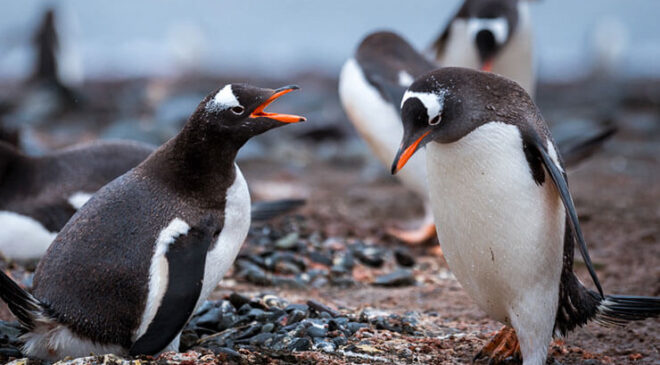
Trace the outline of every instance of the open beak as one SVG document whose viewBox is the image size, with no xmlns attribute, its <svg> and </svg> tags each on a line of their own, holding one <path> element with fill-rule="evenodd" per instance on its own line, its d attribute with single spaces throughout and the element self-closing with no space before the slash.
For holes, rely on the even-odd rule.
<svg viewBox="0 0 660 365">
<path fill-rule="evenodd" d="M 395 174 L 404 167 L 408 160 L 412 157 L 419 147 L 420 143 L 424 140 L 423 139 L 432 131 L 428 130 L 417 139 L 413 143 L 406 147 L 402 144 L 399 149 L 395 158 L 392 165 L 391 172 L 393 174 Z"/>
<path fill-rule="evenodd" d="M 287 123 L 294 123 L 306 121 L 306 118 L 301 116 L 295 115 L 275 113 L 269 113 L 264 111 L 265 108 L 274 101 L 283 95 L 295 90 L 299 89 L 299 87 L 294 85 L 290 85 L 288 86 L 282 87 L 275 90 L 273 94 L 265 101 L 254 110 L 250 115 L 251 118 L 265 117 L 267 118 L 276 120 L 280 122 Z"/>
</svg>

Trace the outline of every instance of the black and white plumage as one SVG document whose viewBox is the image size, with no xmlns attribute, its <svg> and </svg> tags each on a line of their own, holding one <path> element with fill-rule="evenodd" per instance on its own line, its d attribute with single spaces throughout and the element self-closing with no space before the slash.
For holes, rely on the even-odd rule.
<svg viewBox="0 0 660 365">
<path fill-rule="evenodd" d="M 33 293 L 29 294 L 21 290 L 4 274 L 0 275 L 0 294 L 25 328 L 23 353 L 31 357 L 53 360 L 68 356 L 82 356 L 90 353 L 149 354 L 178 349 L 180 332 L 194 311 L 209 295 L 232 264 L 246 236 L 250 223 L 250 198 L 246 182 L 234 160 L 239 149 L 249 138 L 284 124 L 303 121 L 299 116 L 264 112 L 264 108 L 278 97 L 295 89 L 291 86 L 276 90 L 258 88 L 242 84 L 230 84 L 208 95 L 199 105 L 179 134 L 159 148 L 139 165 L 102 188 L 65 225 L 39 264 L 35 273 Z"/>
<path fill-rule="evenodd" d="M 57 234 L 76 211 L 85 204 L 98 189 L 136 166 L 157 148 L 151 145 L 132 141 L 97 141 L 52 152 L 42 156 L 28 156 L 13 146 L 0 141 L 0 224 L 3 228 L 0 232 L 0 252 L 4 257 L 14 260 L 35 260 L 41 258 Z M 291 199 L 268 202 L 257 202 L 252 206 L 253 221 L 264 221 L 302 205 L 304 201 Z"/>
<path fill-rule="evenodd" d="M 42 256 L 58 232 L 75 212 L 101 187 L 139 164 L 153 151 L 154 147 L 146 144 L 128 141 L 98 141 L 57 151 L 41 156 L 27 156 L 14 147 L 4 142 L 0 142 L 0 224 L 3 228 L 0 234 L 0 252 L 7 258 L 23 260 L 28 259 L 37 259 Z"/>
<path fill-rule="evenodd" d="M 604 295 L 589 256 L 568 187 L 563 163 L 545 122 L 529 95 L 517 84 L 495 74 L 460 68 L 445 68 L 422 75 L 412 84 L 403 97 L 401 112 L 405 130 L 401 146 L 392 166 L 393 173 L 397 172 L 419 148 L 426 146 L 429 193 L 439 237 L 447 263 L 464 288 L 482 309 L 495 319 L 515 329 L 525 364 L 543 364 L 547 355 L 547 348 L 553 335 L 562 335 L 590 320 L 613 324 L 660 315 L 660 298 Z M 579 249 L 598 291 L 587 289 L 573 273 L 573 251 L 576 244 Z"/>
<path fill-rule="evenodd" d="M 400 36 L 392 32 L 382 31 L 370 34 L 362 40 L 354 56 L 344 64 L 339 79 L 339 93 L 342 105 L 348 117 L 374 154 L 383 165 L 389 167 L 399 147 L 403 129 L 399 109 L 404 92 L 415 78 L 436 68 L 434 64 L 428 61 Z M 426 214 L 425 223 L 418 231 L 407 231 L 393 230 L 399 238 L 411 243 L 424 241 L 434 234 L 433 220 L 428 201 L 428 193 L 426 173 L 425 150 L 420 150 L 409 160 L 407 168 L 399 172 L 397 176 L 404 186 L 418 195 L 424 202 Z M 587 137 L 581 136 L 574 138 L 565 146 L 560 142 L 561 148 L 569 151 L 570 155 L 565 154 L 571 164 L 576 164 L 599 148 L 611 134 L 611 130 L 606 130 Z"/>
<path fill-rule="evenodd" d="M 534 95 L 536 81 L 533 51 L 533 36 L 528 0 L 465 0 L 462 5 L 433 44 L 436 59 L 441 66 L 448 67 L 452 66 L 479 69 L 496 73 L 518 82 L 530 95 Z"/>
<path fill-rule="evenodd" d="M 339 80 L 339 95 L 346 114 L 377 157 L 385 165 L 389 165 L 396 153 L 403 129 L 399 114 L 398 107 L 406 89 L 416 77 L 435 68 L 435 66 L 420 54 L 406 41 L 397 34 L 390 32 L 377 32 L 369 35 L 360 43 L 354 57 L 348 60 L 343 66 Z M 414 168 L 397 176 L 405 185 L 422 197 L 426 195 L 424 160 L 423 155 L 409 161 Z"/>
</svg>

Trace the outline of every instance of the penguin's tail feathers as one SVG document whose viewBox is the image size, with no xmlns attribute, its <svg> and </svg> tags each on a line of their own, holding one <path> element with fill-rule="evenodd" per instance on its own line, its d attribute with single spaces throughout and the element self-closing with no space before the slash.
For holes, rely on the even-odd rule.
<svg viewBox="0 0 660 365">
<path fill-rule="evenodd" d="M 5 273 L 0 269 L 0 298 L 7 303 L 10 310 L 17 318 L 20 324 L 28 330 L 34 328 L 36 319 L 40 317 L 43 312 L 43 307 L 41 303 L 29 293 L 24 290 Z"/>
<path fill-rule="evenodd" d="M 629 296 L 619 295 L 607 295 L 600 303 L 597 309 L 596 321 L 604 325 L 622 325 L 630 321 L 645 320 L 643 319 L 652 318 L 660 316 L 660 297 Z"/>
<path fill-rule="evenodd" d="M 306 203 L 306 199 L 283 199 L 279 200 L 267 201 L 252 203 L 251 214 L 253 224 L 254 223 L 263 223 L 276 217 L 290 212 Z"/>
</svg>

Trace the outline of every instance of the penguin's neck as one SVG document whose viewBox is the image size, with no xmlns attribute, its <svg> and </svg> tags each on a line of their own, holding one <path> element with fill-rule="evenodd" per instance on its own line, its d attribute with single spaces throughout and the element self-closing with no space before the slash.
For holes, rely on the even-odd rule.
<svg viewBox="0 0 660 365">
<path fill-rule="evenodd" d="M 214 199 L 224 200 L 224 192 L 234 181 L 236 174 L 234 165 L 236 156 L 240 147 L 247 142 L 226 132 L 210 131 L 187 124 L 180 133 L 157 151 L 152 158 L 145 162 L 145 167 L 167 184 L 173 186 L 176 190 L 197 196 L 210 202 Z"/>
</svg>

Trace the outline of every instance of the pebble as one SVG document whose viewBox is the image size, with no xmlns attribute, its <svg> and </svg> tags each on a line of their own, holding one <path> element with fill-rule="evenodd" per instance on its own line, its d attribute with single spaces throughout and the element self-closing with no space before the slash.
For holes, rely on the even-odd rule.
<svg viewBox="0 0 660 365">
<path fill-rule="evenodd" d="M 394 252 L 395 257 L 396 261 L 400 266 L 407 267 L 411 267 L 415 265 L 415 260 L 408 250 L 401 248 L 397 248 Z"/>
<path fill-rule="evenodd" d="M 282 249 L 290 249 L 296 246 L 298 242 L 299 238 L 299 234 L 296 232 L 292 232 L 281 238 L 275 242 L 275 247 Z"/>
<path fill-rule="evenodd" d="M 356 245 L 353 250 L 354 255 L 363 263 L 368 266 L 376 268 L 382 267 L 385 262 L 383 250 L 379 248 L 375 247 L 365 247 L 361 245 Z"/>
<path fill-rule="evenodd" d="M 413 285 L 417 282 L 411 270 L 404 269 L 398 269 L 390 273 L 378 277 L 373 281 L 373 285 L 380 286 L 392 287 L 396 287 Z"/>
</svg>

